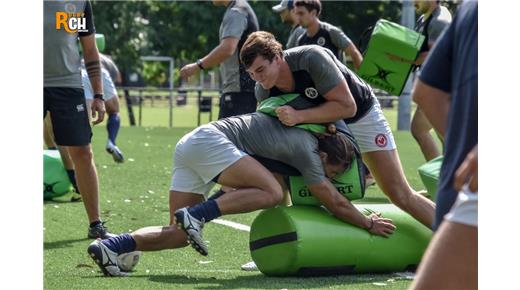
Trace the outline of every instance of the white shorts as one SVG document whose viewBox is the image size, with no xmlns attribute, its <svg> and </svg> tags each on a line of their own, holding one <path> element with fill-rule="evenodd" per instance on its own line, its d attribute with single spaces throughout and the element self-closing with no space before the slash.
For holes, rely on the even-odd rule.
<svg viewBox="0 0 520 290">
<path fill-rule="evenodd" d="M 103 68 L 102 71 L 103 96 L 105 101 L 117 96 L 117 91 L 112 79 L 111 78 L 109 72 Z M 87 100 L 93 100 L 93 90 L 86 70 L 82 69 L 81 71 L 82 75 L 82 80 L 84 91 L 86 101 Z"/>
<path fill-rule="evenodd" d="M 377 151 L 387 151 L 396 149 L 395 141 L 389 125 L 382 111 L 379 103 L 377 99 L 374 100 L 374 105 L 366 115 L 354 123 L 348 124 L 359 146 L 362 153 Z"/>
<path fill-rule="evenodd" d="M 216 182 L 211 181 L 214 178 L 228 167 L 243 157 L 249 155 L 238 149 L 225 135 L 212 125 L 208 124 L 197 128 L 187 134 L 177 143 L 174 155 L 174 160 L 173 173 L 170 190 L 182 192 L 202 194 L 207 195 Z"/>
<path fill-rule="evenodd" d="M 470 226 L 478 227 L 478 193 L 470 191 L 467 185 L 464 185 L 463 189 L 459 193 L 456 201 L 452 207 L 449 213 L 445 215 L 445 219 L 452 222 L 463 224 Z"/>
</svg>

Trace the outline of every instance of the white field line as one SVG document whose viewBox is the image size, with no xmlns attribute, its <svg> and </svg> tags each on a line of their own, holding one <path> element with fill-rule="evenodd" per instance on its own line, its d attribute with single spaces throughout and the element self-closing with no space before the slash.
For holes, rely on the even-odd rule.
<svg viewBox="0 0 520 290">
<path fill-rule="evenodd" d="M 213 219 L 212 222 L 226 226 L 239 230 L 243 231 L 250 232 L 250 228 L 249 226 L 234 222 L 226 220 L 220 219 Z"/>
</svg>

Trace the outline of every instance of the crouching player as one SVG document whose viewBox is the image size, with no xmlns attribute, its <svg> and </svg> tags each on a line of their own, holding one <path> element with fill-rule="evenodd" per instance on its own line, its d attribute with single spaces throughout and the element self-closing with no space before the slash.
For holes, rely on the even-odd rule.
<svg viewBox="0 0 520 290">
<path fill-rule="evenodd" d="M 198 127 L 183 137 L 177 144 L 175 152 L 173 174 L 170 190 L 170 203 L 171 225 L 163 227 L 159 226 L 140 229 L 130 234 L 124 234 L 105 240 L 96 240 L 88 248 L 88 253 L 107 276 L 121 276 L 126 274 L 119 269 L 116 258 L 120 254 L 133 251 L 150 251 L 185 247 L 189 238 L 193 247 L 203 255 L 207 255 L 208 251 L 202 236 L 203 224 L 222 215 L 251 212 L 255 210 L 274 207 L 283 200 L 284 192 L 278 179 L 251 155 L 256 155 L 282 162 L 295 168 L 301 173 L 310 191 L 330 212 L 343 221 L 365 229 L 374 235 L 389 236 L 396 229 L 391 220 L 375 215 L 366 216 L 361 213 L 343 196 L 336 189 L 328 179 L 344 172 L 350 165 L 353 160 L 354 149 L 352 143 L 342 134 L 323 135 L 318 138 L 308 131 L 298 128 L 285 126 L 276 119 L 260 112 L 228 118 Z M 236 189 L 215 199 L 204 201 L 205 197 L 216 183 Z M 180 231 L 173 223 L 173 217 L 181 227 Z"/>
</svg>

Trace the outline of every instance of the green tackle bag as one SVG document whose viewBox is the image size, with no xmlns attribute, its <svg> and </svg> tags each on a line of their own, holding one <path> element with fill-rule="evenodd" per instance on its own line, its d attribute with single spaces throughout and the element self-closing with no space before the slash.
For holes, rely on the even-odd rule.
<svg viewBox="0 0 520 290">
<path fill-rule="evenodd" d="M 400 96 L 412 69 L 412 64 L 393 60 L 388 57 L 387 52 L 407 60 L 415 60 L 419 52 L 424 39 L 423 35 L 411 29 L 389 21 L 382 19 L 376 23 L 369 40 L 367 49 L 364 54 L 364 58 L 357 74 L 374 87 L 384 90 L 393 95 Z"/>
</svg>

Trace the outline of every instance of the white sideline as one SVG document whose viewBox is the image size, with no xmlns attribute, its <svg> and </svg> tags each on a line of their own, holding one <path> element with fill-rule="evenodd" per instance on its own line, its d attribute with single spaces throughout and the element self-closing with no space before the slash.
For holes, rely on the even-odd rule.
<svg viewBox="0 0 520 290">
<path fill-rule="evenodd" d="M 220 219 L 213 219 L 212 222 L 226 226 L 239 230 L 250 232 L 250 228 L 249 226 L 234 222 L 226 220 Z"/>
</svg>

